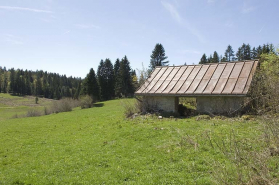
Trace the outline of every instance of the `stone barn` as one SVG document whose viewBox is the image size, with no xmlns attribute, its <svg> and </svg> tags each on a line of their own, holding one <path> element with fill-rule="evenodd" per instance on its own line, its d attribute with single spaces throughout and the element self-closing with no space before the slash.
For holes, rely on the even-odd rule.
<svg viewBox="0 0 279 185">
<path fill-rule="evenodd" d="M 144 99 L 150 102 L 160 110 L 176 112 L 178 109 L 179 97 L 195 97 L 197 104 L 197 112 L 202 113 L 210 113 L 219 114 L 230 113 L 240 111 L 243 106 L 245 97 L 246 97 L 258 64 L 258 60 L 251 60 L 249 61 L 244 61 L 220 63 L 212 63 L 200 65 L 168 66 L 162 66 L 156 67 L 145 82 L 135 93 L 136 96 L 143 96 Z"/>
</svg>

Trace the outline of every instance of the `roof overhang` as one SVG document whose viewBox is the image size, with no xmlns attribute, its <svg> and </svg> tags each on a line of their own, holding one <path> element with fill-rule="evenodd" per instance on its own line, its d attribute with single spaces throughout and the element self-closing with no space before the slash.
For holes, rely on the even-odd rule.
<svg viewBox="0 0 279 185">
<path fill-rule="evenodd" d="M 248 91 L 250 87 L 254 73 L 255 73 L 258 62 L 258 60 L 252 60 L 248 61 L 244 61 L 220 63 L 212 63 L 201 65 L 168 66 L 164 66 L 156 67 L 149 77 L 134 94 L 138 96 L 174 96 L 185 97 L 214 96 L 239 96 L 243 97 L 247 96 Z"/>
</svg>

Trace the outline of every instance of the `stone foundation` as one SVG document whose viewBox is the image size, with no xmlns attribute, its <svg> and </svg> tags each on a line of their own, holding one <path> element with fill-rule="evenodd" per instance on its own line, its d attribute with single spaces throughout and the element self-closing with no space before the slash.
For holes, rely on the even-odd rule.
<svg viewBox="0 0 279 185">
<path fill-rule="evenodd" d="M 222 114 L 230 114 L 235 113 L 240 112 L 244 103 L 244 98 L 242 97 L 196 97 L 197 105 L 197 112 L 202 113 Z"/>
<path fill-rule="evenodd" d="M 178 110 L 178 104 L 179 100 L 178 97 L 164 96 L 145 96 L 144 98 L 144 102 L 146 102 L 149 106 L 153 107 L 153 109 L 166 111 L 167 112 L 177 112 Z"/>
</svg>

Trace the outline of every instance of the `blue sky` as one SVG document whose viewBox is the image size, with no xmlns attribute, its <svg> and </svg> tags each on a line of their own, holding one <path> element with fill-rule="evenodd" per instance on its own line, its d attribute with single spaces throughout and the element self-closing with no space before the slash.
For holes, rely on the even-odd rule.
<svg viewBox="0 0 279 185">
<path fill-rule="evenodd" d="M 279 14 L 278 0 L 161 0 L 39 0 L 0 0 L 0 66 L 34 70 L 41 70 L 80 77 L 84 78 L 92 66 L 96 70 L 101 59 L 110 58 L 112 62 L 127 55 L 133 69 L 141 69 L 142 64 L 148 68 L 151 53 L 156 43 L 162 43 L 171 65 L 178 65 L 198 63 L 203 53 L 210 54 L 215 51 L 223 55 L 228 44 L 232 45 L 235 52 L 242 43 L 248 43 L 252 46 L 257 46 L 266 43 L 273 43 L 277 48 L 279 43 L 279 26 L 278 22 Z"/>
</svg>

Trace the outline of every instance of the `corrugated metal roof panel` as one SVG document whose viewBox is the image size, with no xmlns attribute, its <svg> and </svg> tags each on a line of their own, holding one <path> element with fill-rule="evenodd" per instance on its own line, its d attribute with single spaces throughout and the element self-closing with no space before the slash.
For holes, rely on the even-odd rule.
<svg viewBox="0 0 279 185">
<path fill-rule="evenodd" d="M 246 95 L 248 91 L 254 74 L 258 63 L 258 61 L 245 61 L 243 62 L 236 62 L 211 64 L 207 65 L 176 66 L 156 67 L 144 84 L 136 91 L 136 95 L 153 95 L 157 96 L 164 95 L 191 96 L 212 95 L 216 96 L 217 95 Z"/>
</svg>

